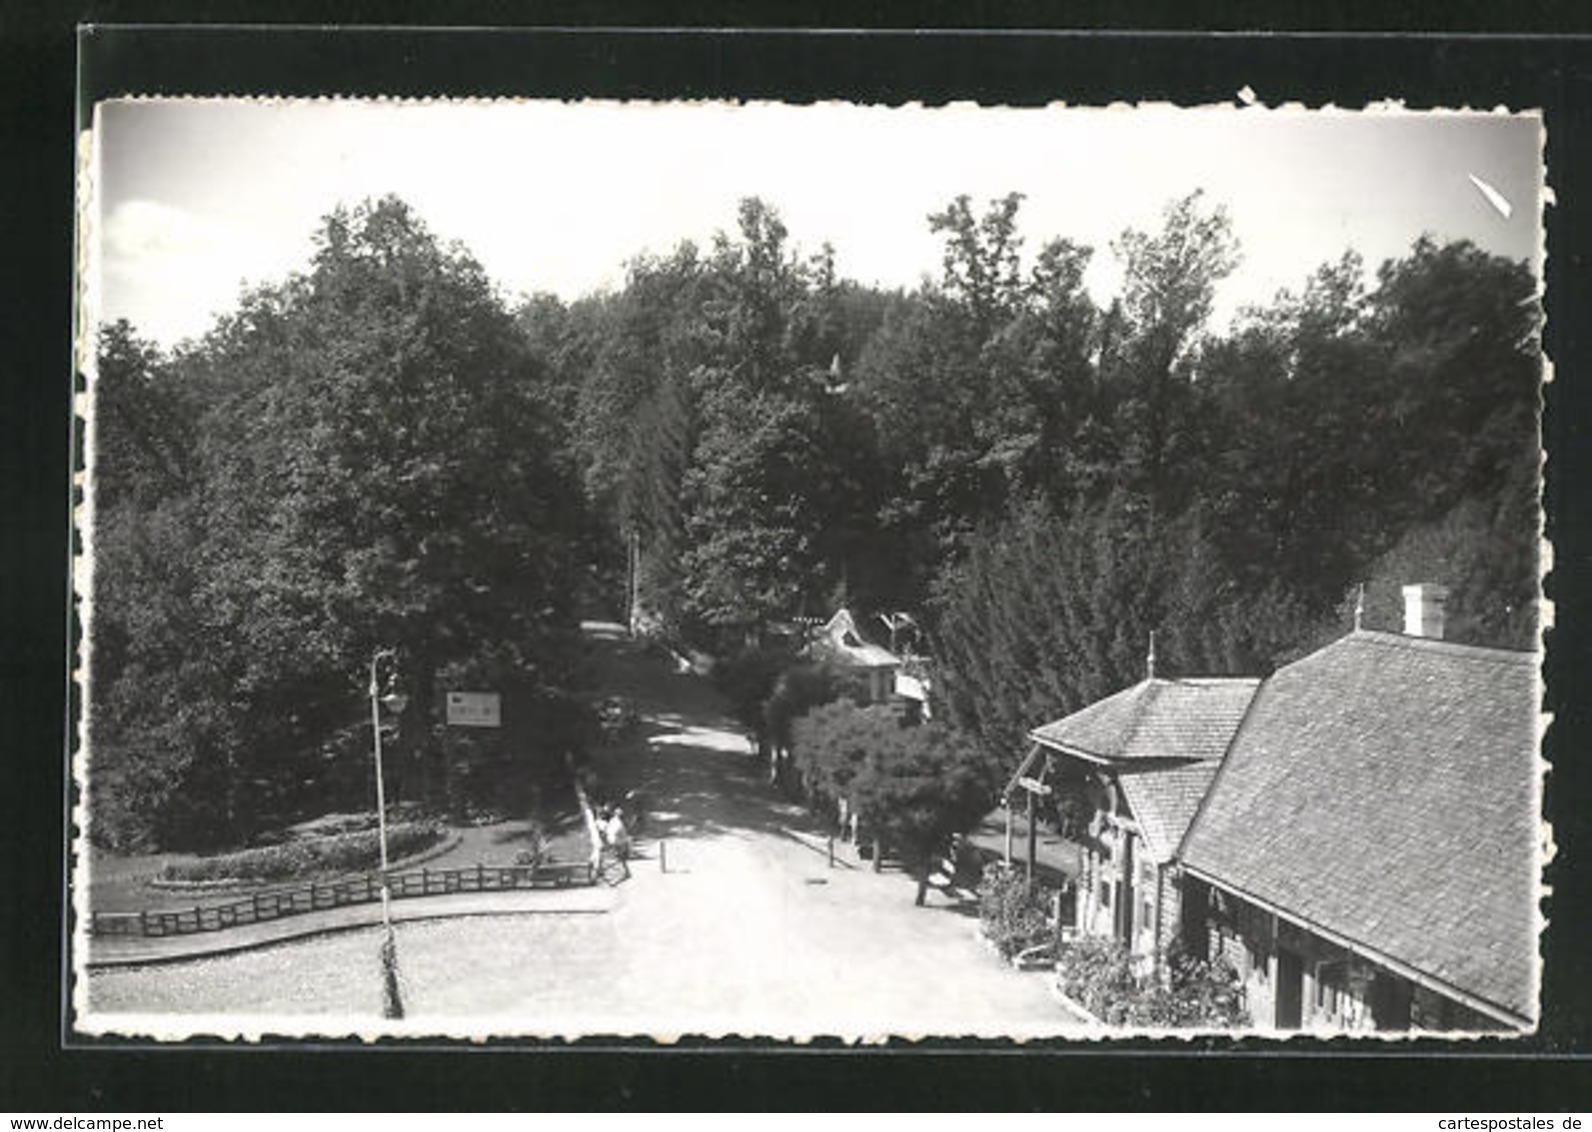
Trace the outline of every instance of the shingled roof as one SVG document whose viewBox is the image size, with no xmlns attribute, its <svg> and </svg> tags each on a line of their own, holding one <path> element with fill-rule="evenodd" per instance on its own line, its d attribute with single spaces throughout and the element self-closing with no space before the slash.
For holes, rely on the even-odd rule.
<svg viewBox="0 0 1592 1132">
<path fill-rule="evenodd" d="M 1151 678 L 1029 733 L 1032 739 L 1047 748 L 1112 766 L 1153 855 L 1161 861 L 1171 860 L 1260 682 L 1252 678 L 1217 678 L 1173 679 Z"/>
<path fill-rule="evenodd" d="M 1214 678 L 1178 679 L 1150 678 L 1032 731 L 1029 736 L 1039 743 L 1069 753 L 1106 762 L 1140 759 L 1221 759 L 1259 681 L 1252 678 Z"/>
<path fill-rule="evenodd" d="M 1538 662 L 1534 656 L 1385 633 L 1358 631 L 1276 672 L 1260 689 L 1186 837 L 1180 856 L 1194 872 L 1297 920 L 1528 1022 L 1536 1017 L 1538 861 Z"/>
<path fill-rule="evenodd" d="M 1173 859 L 1202 799 L 1208 790 L 1220 764 L 1215 759 L 1167 766 L 1141 762 L 1120 770 L 1118 781 L 1153 858 L 1163 863 Z"/>
</svg>

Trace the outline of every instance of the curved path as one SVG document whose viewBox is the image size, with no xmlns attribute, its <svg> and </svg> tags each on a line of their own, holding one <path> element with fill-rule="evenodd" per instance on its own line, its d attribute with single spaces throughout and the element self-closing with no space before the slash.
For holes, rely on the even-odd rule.
<svg viewBox="0 0 1592 1132">
<path fill-rule="evenodd" d="M 402 925 L 398 938 L 411 1026 L 421 1032 L 675 1037 L 679 1035 L 866 1038 L 935 1036 L 1034 1037 L 1076 1034 L 1080 1028 L 1048 993 L 1048 975 L 1015 973 L 975 941 L 972 911 L 934 894 L 929 907 L 915 907 L 915 884 L 899 872 L 876 873 L 839 847 L 832 867 L 825 838 L 806 813 L 769 789 L 745 738 L 723 719 L 707 683 L 637 654 L 610 626 L 588 626 L 599 646 L 609 687 L 636 700 L 645 721 L 646 747 L 619 770 L 651 793 L 651 818 L 629 878 L 606 890 L 611 910 L 598 916 L 523 916 Z M 89 998 L 96 1011 L 369 1016 L 377 1007 L 372 980 L 311 995 L 273 997 L 262 983 L 284 969 L 287 960 L 270 952 L 291 952 L 294 980 L 316 986 L 319 971 L 330 984 L 349 963 L 364 964 L 376 935 L 354 932 L 354 941 L 317 941 L 190 964 L 91 973 Z"/>
</svg>

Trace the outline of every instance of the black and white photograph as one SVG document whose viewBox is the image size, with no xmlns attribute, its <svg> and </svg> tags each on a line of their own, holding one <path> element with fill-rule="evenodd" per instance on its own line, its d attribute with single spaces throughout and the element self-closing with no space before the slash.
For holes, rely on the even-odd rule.
<svg viewBox="0 0 1592 1132">
<path fill-rule="evenodd" d="M 1089 1044 L 1115 1037 L 1526 1038 L 1541 1021 L 1543 870 L 1554 849 L 1543 807 L 1543 636 L 1550 624 L 1542 479 L 1544 210 L 1551 200 L 1545 121 L 1532 107 L 1270 106 L 1242 88 L 1224 105 L 1015 106 L 572 99 L 116 98 L 98 102 L 78 143 L 78 415 L 85 424 L 75 585 L 82 621 L 70 891 L 71 1028 L 149 1043 L 194 1037 L 883 1041 L 895 1038 Z"/>
</svg>

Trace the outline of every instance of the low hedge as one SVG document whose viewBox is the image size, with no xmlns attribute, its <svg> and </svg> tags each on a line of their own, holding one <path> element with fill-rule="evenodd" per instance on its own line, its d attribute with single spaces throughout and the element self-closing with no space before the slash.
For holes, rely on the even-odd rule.
<svg viewBox="0 0 1592 1132">
<path fill-rule="evenodd" d="M 256 880 L 283 880 L 315 874 L 366 871 L 380 866 L 379 834 L 377 830 L 365 830 L 324 837 L 309 838 L 166 865 L 162 878 L 173 881 Z M 389 826 L 387 833 L 389 859 L 398 859 L 430 848 L 443 838 L 445 830 L 432 822 L 404 822 Z"/>
</svg>

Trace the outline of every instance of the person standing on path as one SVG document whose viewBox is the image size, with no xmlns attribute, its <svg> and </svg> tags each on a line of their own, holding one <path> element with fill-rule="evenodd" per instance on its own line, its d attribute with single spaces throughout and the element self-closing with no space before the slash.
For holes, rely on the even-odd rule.
<svg viewBox="0 0 1592 1132">
<path fill-rule="evenodd" d="M 602 812 L 599 828 L 607 854 L 618 863 L 622 871 L 621 880 L 628 880 L 630 876 L 628 861 L 630 849 L 630 839 L 619 811 L 615 808 L 609 807 Z"/>
</svg>

